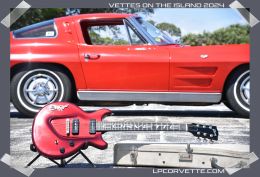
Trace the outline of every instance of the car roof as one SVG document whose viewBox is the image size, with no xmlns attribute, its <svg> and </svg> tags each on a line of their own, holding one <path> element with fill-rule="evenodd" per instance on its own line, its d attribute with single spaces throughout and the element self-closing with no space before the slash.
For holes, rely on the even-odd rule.
<svg viewBox="0 0 260 177">
<path fill-rule="evenodd" d="M 119 18 L 127 18 L 133 16 L 137 16 L 134 14 L 118 13 L 91 13 L 87 14 L 83 14 L 70 16 L 60 17 L 55 19 L 58 20 L 65 20 L 69 18 L 73 18 L 75 20 L 88 19 L 92 20 L 90 19 L 98 19 Z"/>
</svg>

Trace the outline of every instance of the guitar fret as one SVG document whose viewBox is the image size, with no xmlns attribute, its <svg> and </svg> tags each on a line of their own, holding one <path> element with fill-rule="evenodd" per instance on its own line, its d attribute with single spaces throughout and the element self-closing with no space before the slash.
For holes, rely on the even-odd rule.
<svg viewBox="0 0 260 177">
<path fill-rule="evenodd" d="M 135 122 L 97 122 L 96 125 L 96 130 L 99 131 L 188 131 L 188 127 L 187 124 L 177 124 L 157 122 L 153 123 Z"/>
<path fill-rule="evenodd" d="M 129 121 L 121 122 L 104 122 L 100 121 L 102 122 L 97 122 L 93 124 L 93 122 L 92 121 L 89 125 L 91 135 L 93 131 L 94 132 L 115 131 L 184 131 L 192 133 L 194 136 L 199 137 L 205 138 L 213 140 L 217 140 L 218 136 L 218 132 L 216 128 L 217 127 L 212 126 L 196 124 L 195 123 L 191 124 L 177 124 L 166 122 L 168 123 L 158 122 L 128 122 Z"/>
</svg>

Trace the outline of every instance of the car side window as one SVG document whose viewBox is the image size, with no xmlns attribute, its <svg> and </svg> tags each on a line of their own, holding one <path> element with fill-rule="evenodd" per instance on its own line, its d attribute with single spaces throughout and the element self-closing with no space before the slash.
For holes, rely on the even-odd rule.
<svg viewBox="0 0 260 177">
<path fill-rule="evenodd" d="M 140 45 L 144 44 L 144 42 L 128 24 L 122 19 L 111 19 L 109 20 L 93 20 L 81 21 L 81 23 L 80 23 L 83 35 L 85 42 L 89 45 Z"/>
<path fill-rule="evenodd" d="M 121 24 L 113 25 L 106 24 L 104 25 L 90 26 L 87 28 L 90 40 L 92 45 L 127 45 L 129 44 L 127 32 L 125 28 L 124 24 Z"/>
<path fill-rule="evenodd" d="M 57 31 L 55 25 L 54 20 L 49 20 L 47 21 L 46 21 L 38 23 L 21 28 L 17 30 L 13 31 L 13 34 L 15 38 L 53 38 L 57 36 Z"/>
</svg>

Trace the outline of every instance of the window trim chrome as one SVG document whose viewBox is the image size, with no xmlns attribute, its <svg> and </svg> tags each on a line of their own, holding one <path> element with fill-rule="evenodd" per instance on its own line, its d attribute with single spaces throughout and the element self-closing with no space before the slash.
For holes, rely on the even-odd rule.
<svg viewBox="0 0 260 177">
<path fill-rule="evenodd" d="M 129 34 L 129 38 L 131 38 L 129 29 L 130 27 L 132 31 L 133 29 L 133 31 L 140 39 L 140 40 L 144 43 L 140 45 L 146 45 L 150 43 L 146 40 L 148 39 L 146 39 L 142 36 L 138 30 L 137 31 L 133 24 L 130 24 L 132 23 L 127 20 L 129 19 L 124 19 L 126 24 L 125 24 L 127 29 L 128 29 Z M 133 45 L 132 42 L 131 45 Z"/>
<path fill-rule="evenodd" d="M 131 46 L 132 44 L 132 38 L 131 40 L 129 29 L 127 25 L 126 19 L 123 19 L 123 23 L 128 36 L 128 41 Z"/>
<path fill-rule="evenodd" d="M 131 23 L 134 28 L 134 30 L 137 30 L 144 39 L 145 37 L 145 40 L 149 43 L 147 44 L 154 45 L 158 45 L 154 40 L 142 27 L 137 21 L 135 16 L 131 16 L 127 18 L 130 23 Z"/>
</svg>

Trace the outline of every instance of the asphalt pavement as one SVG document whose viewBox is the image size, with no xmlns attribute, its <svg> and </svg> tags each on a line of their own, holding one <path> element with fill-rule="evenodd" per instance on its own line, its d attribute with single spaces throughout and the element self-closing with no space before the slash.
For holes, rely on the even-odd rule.
<svg viewBox="0 0 260 177">
<path fill-rule="evenodd" d="M 195 123 L 217 125 L 219 132 L 219 140 L 213 143 L 226 145 L 228 149 L 240 144 L 245 145 L 249 145 L 250 134 L 249 132 L 250 120 L 246 118 L 240 117 L 222 104 L 210 106 L 168 106 L 157 104 L 150 104 L 146 106 L 138 106 L 134 105 L 122 107 L 106 107 L 113 111 L 114 115 L 106 118 L 105 121 L 125 121 L 160 122 L 183 123 Z M 103 135 L 103 139 L 108 143 L 108 148 L 105 150 L 101 150 L 90 147 L 83 152 L 99 167 L 104 168 L 109 168 L 113 166 L 113 146 L 118 142 L 125 141 L 138 143 L 139 142 L 145 142 L 150 143 L 154 142 L 161 143 L 190 143 L 207 144 L 210 143 L 196 139 L 193 135 L 187 132 L 109 132 Z M 11 162 L 13 166 L 25 166 L 31 159 L 37 155 L 35 152 L 31 152 L 29 147 L 31 143 L 31 128 L 33 119 L 22 116 L 10 103 L 10 146 Z M 31 166 L 35 168 L 55 167 L 57 166 L 43 156 Z M 79 156 L 73 160 L 71 164 L 67 166 L 68 168 L 83 167 L 90 167 L 83 158 Z M 80 107 L 86 111 L 94 111 L 99 109 L 102 107 Z"/>
</svg>

